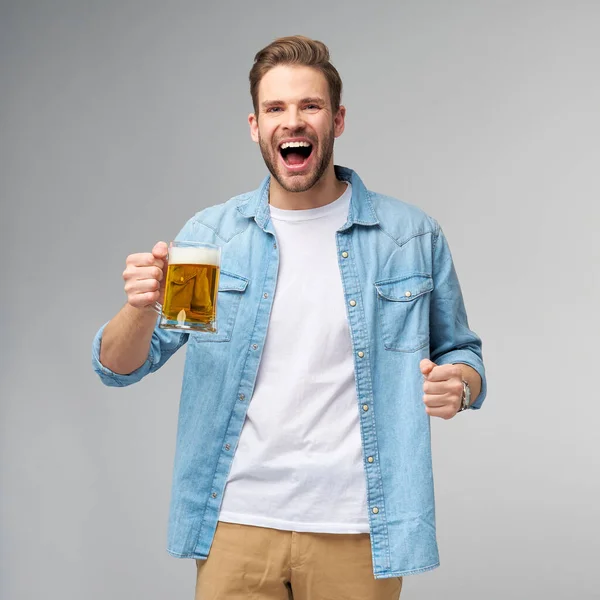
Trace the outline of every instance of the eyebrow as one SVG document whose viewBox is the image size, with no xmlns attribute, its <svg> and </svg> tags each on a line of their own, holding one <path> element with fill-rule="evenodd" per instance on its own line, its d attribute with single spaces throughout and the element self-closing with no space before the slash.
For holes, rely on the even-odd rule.
<svg viewBox="0 0 600 600">
<path fill-rule="evenodd" d="M 326 102 L 323 98 L 317 97 L 307 97 L 300 100 L 300 104 L 304 104 L 313 103 L 322 105 Z M 264 102 L 260 105 L 264 108 L 275 106 L 281 106 L 286 103 L 282 100 L 269 100 Z"/>
<path fill-rule="evenodd" d="M 310 97 L 302 99 L 301 103 L 306 104 L 308 103 L 323 104 L 325 103 L 325 100 L 319 97 Z"/>
</svg>

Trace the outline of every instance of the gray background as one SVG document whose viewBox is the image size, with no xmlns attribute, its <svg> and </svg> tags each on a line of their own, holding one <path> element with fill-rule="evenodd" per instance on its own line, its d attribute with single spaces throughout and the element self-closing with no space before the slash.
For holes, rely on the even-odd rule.
<svg viewBox="0 0 600 600">
<path fill-rule="evenodd" d="M 121 274 L 128 253 L 149 250 L 157 239 L 171 239 L 194 211 L 256 187 L 266 170 L 246 128 L 251 107 L 246 78 L 255 52 L 277 36 L 301 33 L 326 41 L 344 81 L 348 128 L 336 146 L 336 162 L 357 169 L 369 187 L 421 206 L 440 221 L 450 241 L 473 328 L 482 336 L 491 392 L 483 410 L 448 421 L 432 421 L 441 569 L 406 579 L 403 598 L 519 599 L 600 598 L 595 570 L 600 551 L 597 361 L 600 165 L 600 4 L 596 1 L 436 1 L 303 3 L 17 0 L 0 3 L 0 177 L 2 260 L 0 586 L 1 600 L 64 599 L 193 598 L 194 561 L 171 559 L 164 550 L 183 351 L 157 374 L 126 390 L 103 388 L 90 367 L 90 343 L 95 332 L 124 302 Z"/>
</svg>

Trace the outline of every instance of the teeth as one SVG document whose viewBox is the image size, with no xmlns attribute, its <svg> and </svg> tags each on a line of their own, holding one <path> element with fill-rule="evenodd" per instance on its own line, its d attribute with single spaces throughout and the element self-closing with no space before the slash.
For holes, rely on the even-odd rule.
<svg viewBox="0 0 600 600">
<path fill-rule="evenodd" d="M 311 145 L 310 143 L 302 141 L 298 142 L 287 142 L 280 145 L 281 149 L 293 148 L 302 147 L 310 147 Z"/>
</svg>

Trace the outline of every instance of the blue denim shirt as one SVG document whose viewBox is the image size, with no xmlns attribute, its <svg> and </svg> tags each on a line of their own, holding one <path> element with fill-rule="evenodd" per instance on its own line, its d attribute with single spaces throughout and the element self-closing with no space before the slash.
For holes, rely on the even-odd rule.
<svg viewBox="0 0 600 600">
<path fill-rule="evenodd" d="M 438 364 L 463 363 L 472 366 L 482 376 L 483 390 L 472 408 L 478 409 L 487 395 L 480 339 L 469 327 L 461 293 L 447 242 L 437 222 L 415 207 L 367 190 L 355 171 L 336 166 L 337 177 L 352 183 L 352 196 L 346 224 L 336 233 L 339 269 L 344 291 L 353 351 L 367 493 L 374 574 L 376 578 L 403 576 L 438 567 L 429 418 L 424 409 L 420 360 L 427 357 Z M 268 202 L 269 176 L 257 190 L 199 212 L 186 223 L 176 239 L 206 241 L 223 247 L 218 297 L 218 333 L 188 333 L 155 329 L 146 363 L 129 375 L 116 374 L 98 362 L 103 327 L 93 342 L 93 367 L 106 385 L 126 386 L 157 370 L 187 341 L 187 350 L 182 387 L 170 511 L 167 551 L 174 556 L 204 559 L 208 556 L 219 515 L 221 500 L 253 390 L 268 329 L 270 313 L 277 282 L 279 254 Z M 324 510 L 335 511 L 335 498 L 323 498 Z"/>
</svg>

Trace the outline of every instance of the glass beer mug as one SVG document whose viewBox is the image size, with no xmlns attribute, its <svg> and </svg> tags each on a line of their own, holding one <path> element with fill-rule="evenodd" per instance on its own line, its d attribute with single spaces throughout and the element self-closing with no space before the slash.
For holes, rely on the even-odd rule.
<svg viewBox="0 0 600 600">
<path fill-rule="evenodd" d="M 155 309 L 160 315 L 159 327 L 163 329 L 173 329 L 189 331 L 217 332 L 217 298 L 220 268 L 221 251 L 220 247 L 206 243 L 186 241 L 173 241 L 169 244 L 168 255 L 168 264 L 165 283 L 163 304 L 155 303 Z"/>
</svg>

